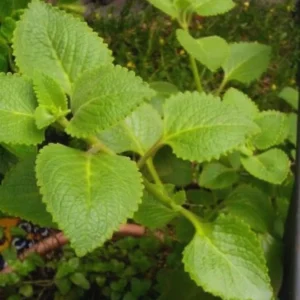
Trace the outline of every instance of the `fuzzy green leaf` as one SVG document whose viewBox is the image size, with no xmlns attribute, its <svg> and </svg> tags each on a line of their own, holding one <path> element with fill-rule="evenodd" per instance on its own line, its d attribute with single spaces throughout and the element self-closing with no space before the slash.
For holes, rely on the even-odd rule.
<svg viewBox="0 0 300 300">
<path fill-rule="evenodd" d="M 36 169 L 38 181 L 47 209 L 52 215 L 54 220 L 69 238 L 77 254 L 81 256 L 101 245 L 113 234 L 126 219 L 132 217 L 141 201 L 142 191 L 141 178 L 135 163 L 126 158 L 115 155 L 100 154 L 94 155 L 56 144 L 51 144 L 43 149 L 38 156 Z"/>
<path fill-rule="evenodd" d="M 144 104 L 136 110 L 122 122 L 117 125 L 102 132 L 98 135 L 102 142 L 116 152 L 119 153 L 127 151 L 132 151 L 142 155 L 156 143 L 162 135 L 163 129 L 162 121 L 157 111 L 148 104 Z"/>
<path fill-rule="evenodd" d="M 255 124 L 230 105 L 221 102 L 220 99 L 204 93 L 200 94 L 196 92 L 192 93 L 187 92 L 178 94 L 169 98 L 166 102 L 164 108 L 164 127 L 165 131 L 163 141 L 172 147 L 177 156 L 184 159 L 201 162 L 217 158 L 231 150 L 235 149 L 245 142 L 248 137 L 257 132 L 258 128 Z"/>
<path fill-rule="evenodd" d="M 280 92 L 279 97 L 286 101 L 293 109 L 298 110 L 298 104 L 299 94 L 297 90 L 293 88 L 289 87 L 286 87 Z"/>
<path fill-rule="evenodd" d="M 87 136 L 113 126 L 128 116 L 135 109 L 147 99 L 150 100 L 154 93 L 149 86 L 133 73 L 124 68 L 117 66 L 108 65 L 86 73 L 75 83 L 74 90 L 71 99 L 71 105 L 73 117 L 66 131 L 73 136 L 80 137 Z"/>
<path fill-rule="evenodd" d="M 51 124 L 56 121 L 56 117 L 50 112 L 48 108 L 43 106 L 39 106 L 35 111 L 35 115 L 34 113 L 36 125 L 38 129 L 42 129 L 47 127 Z"/>
<path fill-rule="evenodd" d="M 236 80 L 246 84 L 250 82 L 259 78 L 263 72 L 265 72 L 269 64 L 271 51 L 270 47 L 262 44 L 256 43 L 248 43 L 245 42 L 241 43 L 235 43 L 230 45 L 230 55 L 228 60 L 222 66 L 225 73 L 225 78 L 226 82 L 232 80 Z"/>
<path fill-rule="evenodd" d="M 163 116 L 163 106 L 165 102 L 166 99 L 172 95 L 177 94 L 179 91 L 177 87 L 169 82 L 157 81 L 158 82 L 153 82 L 149 83 L 150 88 L 152 88 L 156 93 L 156 95 L 152 98 L 150 102 L 152 106 L 156 109 L 161 116 Z"/>
<path fill-rule="evenodd" d="M 0 187 L 0 211 L 4 212 L 10 215 L 19 217 L 26 220 L 42 226 L 53 226 L 51 215 L 47 212 L 38 188 L 36 183 L 35 170 L 35 155 L 30 155 L 19 162 L 7 173 Z"/>
<path fill-rule="evenodd" d="M 134 220 L 139 223 L 151 229 L 161 228 L 168 224 L 173 218 L 177 216 L 177 213 L 172 210 L 164 205 L 151 194 L 146 191 L 144 191 L 143 199 L 140 205 L 138 211 L 134 215 Z"/>
<path fill-rule="evenodd" d="M 148 2 L 149 2 L 154 6 L 168 15 L 174 18 L 176 18 L 178 14 L 178 13 L 175 6 L 174 5 L 172 0 L 148 0 Z"/>
<path fill-rule="evenodd" d="M 0 3 L 0 20 L 2 21 L 6 16 L 10 16 L 13 12 L 15 10 L 23 9 L 26 8 L 26 7 L 30 1 L 31 0 L 1 0 Z"/>
<path fill-rule="evenodd" d="M 16 58 L 16 62 L 22 73 L 32 77 L 37 70 L 45 74 L 60 84 L 65 93 L 70 93 L 72 85 L 82 73 L 103 64 L 112 63 L 111 53 L 103 42 L 85 23 L 62 11 L 50 5 L 38 1 L 34 1 L 29 5 L 29 9 L 24 13 L 15 31 L 13 40 L 14 52 Z"/>
<path fill-rule="evenodd" d="M 224 95 L 223 100 L 224 103 L 233 105 L 233 106 L 248 117 L 253 118 L 257 115 L 259 111 L 256 105 L 247 95 L 240 91 L 234 88 L 229 88 Z"/>
<path fill-rule="evenodd" d="M 257 188 L 246 185 L 242 185 L 233 190 L 225 200 L 226 210 L 231 214 L 242 219 L 251 226 L 251 228 L 257 231 L 265 233 L 265 232 L 273 230 L 272 229 L 274 218 L 274 214 L 271 202 L 269 197 Z"/>
<path fill-rule="evenodd" d="M 205 37 L 198 39 L 193 38 L 187 31 L 180 29 L 176 31 L 177 38 L 180 43 L 185 50 L 196 59 L 205 66 L 211 71 L 213 72 L 220 68 L 225 61 L 229 55 L 229 46 L 225 40 L 220 37 L 216 36 Z"/>
<path fill-rule="evenodd" d="M 231 0 L 189 0 L 189 2 L 193 3 L 195 8 L 193 9 L 201 16 L 213 16 L 226 13 L 235 7 L 235 3 Z"/>
<path fill-rule="evenodd" d="M 281 287 L 283 276 L 283 267 L 282 260 L 283 250 L 283 246 L 281 241 L 276 239 L 269 234 L 265 234 L 260 236 L 261 242 L 264 252 L 266 258 L 267 264 L 269 270 L 269 274 L 274 292 L 275 295 L 278 295 L 279 292 Z"/>
<path fill-rule="evenodd" d="M 290 162 L 286 154 L 281 150 L 275 148 L 267 151 L 261 154 L 254 156 L 246 157 L 241 159 L 242 164 L 247 171 L 253 176 L 262 180 L 275 184 L 281 184 L 286 178 L 288 174 L 290 166 Z"/>
<path fill-rule="evenodd" d="M 297 138 L 297 114 L 295 113 L 289 113 L 287 119 L 288 117 L 289 129 L 288 138 L 291 143 L 296 146 Z"/>
<path fill-rule="evenodd" d="M 289 123 L 286 114 L 280 112 L 274 111 L 266 111 L 258 114 L 255 121 L 262 131 L 252 139 L 255 147 L 259 149 L 266 149 L 271 147 L 275 145 L 281 144 L 288 136 L 289 130 Z"/>
<path fill-rule="evenodd" d="M 153 160 L 154 165 L 161 179 L 164 183 L 168 183 L 173 184 L 179 186 L 184 186 L 189 184 L 192 182 L 192 178 L 193 172 L 191 162 L 183 160 L 175 156 L 172 152 L 171 148 L 165 147 L 158 151 Z"/>
<path fill-rule="evenodd" d="M 264 300 L 270 300 L 272 297 L 272 291 L 269 280 L 265 261 L 262 249 L 256 236 L 244 222 L 228 216 L 220 216 L 213 225 L 211 229 L 206 232 L 205 236 L 196 233 L 193 239 L 184 250 L 183 256 L 183 260 L 186 270 L 194 281 L 206 291 L 223 299 L 255 300 L 259 299 Z"/>
<path fill-rule="evenodd" d="M 212 162 L 214 163 L 209 163 L 204 166 L 203 170 L 200 175 L 199 180 L 199 185 L 206 188 L 211 189 L 223 189 L 231 186 L 238 181 L 239 177 L 235 170 L 231 168 L 229 168 L 222 164 L 218 162 Z"/>
<path fill-rule="evenodd" d="M 37 98 L 39 105 L 62 110 L 67 110 L 68 108 L 67 98 L 62 89 L 54 79 L 42 73 L 36 73 L 34 77 L 34 87 Z"/>
<path fill-rule="evenodd" d="M 16 75 L 7 75 L 1 74 L 0 77 L 0 142 L 16 144 L 37 144 L 43 141 L 43 131 L 38 130 L 35 123 L 34 113 L 37 103 L 31 83 Z"/>
</svg>

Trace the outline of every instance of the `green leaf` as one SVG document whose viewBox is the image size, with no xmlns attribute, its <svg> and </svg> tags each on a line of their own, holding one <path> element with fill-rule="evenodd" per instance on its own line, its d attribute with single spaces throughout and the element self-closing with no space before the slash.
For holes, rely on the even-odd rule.
<svg viewBox="0 0 300 300">
<path fill-rule="evenodd" d="M 13 12 L 15 10 L 26 8 L 26 7 L 30 1 L 31 0 L 1 0 L 0 3 L 0 20 L 2 21 L 6 16 L 10 16 Z"/>
<path fill-rule="evenodd" d="M 38 129 L 42 129 L 48 127 L 48 126 L 56 121 L 56 117 L 50 112 L 48 108 L 43 106 L 38 106 L 40 107 L 37 107 L 34 114 L 36 125 Z"/>
<path fill-rule="evenodd" d="M 66 110 L 68 109 L 67 97 L 62 89 L 55 80 L 47 75 L 42 73 L 36 72 L 34 79 L 34 87 L 38 102 L 40 106 L 44 106 L 55 109 Z"/>
<path fill-rule="evenodd" d="M 163 131 L 163 126 L 161 118 L 156 110 L 149 104 L 143 104 L 123 121 L 117 125 L 99 133 L 99 137 L 104 144 L 116 152 L 121 153 L 127 151 L 132 151 L 142 155 L 156 143 L 162 135 Z"/>
<path fill-rule="evenodd" d="M 151 194 L 146 191 L 144 191 L 143 199 L 140 205 L 138 211 L 134 215 L 134 220 L 139 223 L 151 229 L 161 228 L 168 224 L 171 220 L 177 216 L 177 213 L 172 210 L 164 205 Z"/>
<path fill-rule="evenodd" d="M 25 145 L 18 145 L 4 144 L 3 142 L 2 147 L 4 148 L 15 156 L 20 159 L 26 158 L 28 154 L 37 154 L 37 146 L 35 146 L 29 145 L 31 146 Z"/>
<path fill-rule="evenodd" d="M 269 197 L 257 188 L 246 185 L 241 185 L 229 194 L 229 196 L 225 199 L 226 211 L 235 216 L 242 219 L 251 226 L 251 228 L 259 232 L 263 232 L 264 233 L 273 229 L 274 213 L 271 202 Z"/>
<path fill-rule="evenodd" d="M 8 60 L 6 56 L 2 54 L 0 54 L 0 72 L 6 73 L 8 70 Z"/>
<path fill-rule="evenodd" d="M 255 121 L 262 131 L 252 139 L 255 147 L 263 150 L 282 143 L 287 138 L 289 131 L 289 125 L 288 120 L 286 114 L 276 111 L 266 111 L 258 114 Z"/>
<path fill-rule="evenodd" d="M 61 279 L 57 279 L 54 281 L 56 286 L 61 294 L 64 295 L 65 295 L 71 290 L 72 286 L 72 284 L 69 278 L 63 278 Z"/>
<path fill-rule="evenodd" d="M 34 1 L 29 5 L 29 9 L 24 13 L 17 25 L 13 38 L 14 54 L 16 57 L 16 62 L 21 72 L 32 78 L 37 70 L 43 73 L 61 85 L 64 91 L 69 94 L 73 84 L 83 72 L 93 69 L 99 65 L 111 63 L 112 61 L 111 53 L 103 42 L 85 23 L 66 13 L 50 5 L 38 1 Z"/>
<path fill-rule="evenodd" d="M 286 87 L 280 92 L 279 97 L 286 101 L 293 109 L 298 110 L 298 104 L 299 94 L 297 90 L 293 88 L 289 87 Z"/>
<path fill-rule="evenodd" d="M 1 34 L 7 41 L 11 42 L 11 41 L 13 37 L 13 33 L 16 27 L 16 22 L 13 18 L 9 17 L 6 17 L 1 24 L 0 30 Z"/>
<path fill-rule="evenodd" d="M 153 107 L 158 111 L 161 116 L 163 116 L 163 106 L 165 102 L 166 99 L 172 95 L 176 94 L 179 92 L 178 88 L 174 85 L 168 82 L 164 82 L 158 81 L 157 82 L 153 82 L 149 83 L 150 88 L 152 88 L 156 93 L 156 95 L 152 98 L 150 102 Z"/>
<path fill-rule="evenodd" d="M 18 161 L 16 157 L 1 145 L 0 148 L 0 174 L 4 175 L 5 174 L 9 171 L 11 167 L 15 165 L 17 162 Z"/>
<path fill-rule="evenodd" d="M 57 144 L 52 144 L 43 148 L 38 156 L 36 169 L 38 181 L 47 209 L 52 215 L 54 219 L 70 240 L 78 256 L 82 256 L 100 246 L 113 234 L 126 219 L 132 217 L 134 212 L 138 209 L 138 205 L 141 201 L 142 191 L 141 177 L 135 163 L 124 157 L 115 155 L 99 154 L 95 155 L 83 152 Z"/>
<path fill-rule="evenodd" d="M 37 144 L 43 142 L 43 131 L 38 130 L 35 124 L 34 113 L 37 104 L 31 83 L 16 75 L 7 75 L 1 74 L 0 77 L 0 142 L 16 144 Z"/>
<path fill-rule="evenodd" d="M 213 162 L 205 165 L 202 172 L 201 173 L 199 179 L 199 185 L 206 188 L 211 189 L 223 189 L 231 186 L 238 181 L 239 177 L 235 170 L 231 168 L 229 168 L 222 164 L 218 162 Z"/>
<path fill-rule="evenodd" d="M 230 153 L 227 157 L 229 163 L 232 167 L 233 169 L 238 170 L 240 169 L 241 163 L 241 154 L 237 151 L 233 151 L 235 152 Z"/>
<path fill-rule="evenodd" d="M 12 216 L 16 216 L 42 226 L 53 226 L 51 215 L 46 210 L 44 203 L 43 203 L 36 183 L 35 170 L 35 155 L 29 155 L 18 163 L 7 173 L 0 187 L 0 210 Z"/>
<path fill-rule="evenodd" d="M 174 5 L 172 0 L 148 0 L 148 2 L 149 2 L 154 6 L 165 13 L 166 14 L 174 18 L 176 18 L 178 14 L 178 13 L 175 6 Z"/>
<path fill-rule="evenodd" d="M 89 290 L 90 288 L 90 284 L 86 277 L 81 273 L 77 272 L 73 274 L 72 274 L 70 278 L 73 283 L 78 286 L 86 290 Z"/>
<path fill-rule="evenodd" d="M 180 29 L 176 31 L 177 38 L 180 43 L 185 50 L 192 56 L 205 66 L 211 71 L 213 72 L 220 68 L 225 61 L 229 55 L 229 46 L 225 40 L 220 37 L 216 36 L 211 36 L 198 39 L 193 38 L 187 31 Z"/>
<path fill-rule="evenodd" d="M 206 293 L 199 287 L 189 278 L 188 274 L 181 270 L 172 270 L 167 273 L 166 280 L 164 283 L 164 286 L 162 294 L 158 299 L 159 300 L 181 299 L 188 300 L 209 300 L 218 299 Z"/>
<path fill-rule="evenodd" d="M 187 193 L 187 196 L 188 202 L 201 206 L 209 206 L 213 205 L 215 201 L 214 196 L 211 192 L 203 189 L 197 190 L 199 189 L 195 190 L 191 189 L 193 190 L 187 190 L 186 195 Z"/>
<path fill-rule="evenodd" d="M 261 242 L 264 252 L 266 258 L 267 264 L 269 271 L 269 275 L 271 279 L 271 282 L 274 292 L 275 295 L 278 295 L 279 292 L 281 287 L 283 275 L 283 269 L 282 260 L 283 250 L 283 246 L 281 242 L 270 235 L 269 234 L 265 234 L 265 235 L 260 236 Z"/>
<path fill-rule="evenodd" d="M 225 81 L 236 80 L 246 84 L 250 82 L 259 78 L 263 72 L 265 72 L 269 64 L 271 51 L 270 47 L 262 44 L 256 43 L 248 43 L 245 42 L 241 43 L 235 43 L 230 45 L 230 55 L 227 61 L 222 66 L 225 73 Z"/>
<path fill-rule="evenodd" d="M 71 99 L 71 105 L 73 117 L 66 131 L 73 136 L 80 137 L 87 136 L 91 134 L 96 133 L 113 126 L 128 116 L 135 109 L 147 99 L 150 99 L 154 94 L 147 84 L 134 74 L 126 69 L 119 66 L 113 66 L 107 65 L 90 72 L 86 72 L 75 84 L 73 93 Z"/>
<path fill-rule="evenodd" d="M 245 157 L 241 159 L 242 164 L 245 169 L 253 176 L 262 180 L 275 184 L 281 184 L 286 178 L 288 174 L 290 166 L 290 162 L 286 154 L 281 150 L 274 148 L 262 153 L 255 156 Z"/>
<path fill-rule="evenodd" d="M 246 116 L 252 119 L 253 118 L 259 113 L 259 111 L 256 105 L 247 95 L 240 91 L 234 88 L 229 88 L 226 92 L 223 97 L 223 101 L 224 103 L 233 105 L 233 106 Z"/>
<path fill-rule="evenodd" d="M 80 261 L 79 260 L 77 257 L 73 257 L 67 261 L 64 261 L 59 264 L 55 277 L 57 279 L 61 279 L 73 273 L 78 270 Z"/>
<path fill-rule="evenodd" d="M 289 127 L 288 140 L 295 146 L 296 146 L 297 140 L 297 114 L 295 113 L 291 113 L 287 115 Z"/>
<path fill-rule="evenodd" d="M 192 174 L 193 172 L 191 162 L 183 160 L 177 157 L 172 153 L 172 149 L 169 147 L 164 147 L 158 151 L 158 152 L 155 156 L 153 162 L 156 169 L 161 179 L 164 183 L 168 183 L 173 184 L 179 186 L 186 186 L 192 182 Z"/>
<path fill-rule="evenodd" d="M 179 92 L 178 88 L 174 85 L 168 82 L 160 81 L 152 81 L 154 82 L 150 82 L 149 85 L 151 88 L 157 92 L 157 95 L 161 96 L 168 97 Z"/>
<path fill-rule="evenodd" d="M 190 2 L 195 3 L 196 10 L 195 8 L 195 10 L 199 15 L 204 16 L 213 16 L 226 13 L 235 7 L 235 3 L 231 0 L 189 0 Z M 199 6 L 196 4 L 200 2 Z"/>
<path fill-rule="evenodd" d="M 19 289 L 19 293 L 25 297 L 28 298 L 32 297 L 34 293 L 33 288 L 31 284 L 23 284 Z"/>
<path fill-rule="evenodd" d="M 207 292 L 225 299 L 254 300 L 269 300 L 273 297 L 267 272 L 266 264 L 261 246 L 256 236 L 245 223 L 229 216 L 220 216 L 213 225 L 211 229 L 206 232 L 204 237 L 200 233 L 196 233 L 193 239 L 184 250 L 183 259 L 185 269 L 190 275 L 193 280 Z"/>
<path fill-rule="evenodd" d="M 201 162 L 219 158 L 222 155 L 237 148 L 246 141 L 248 137 L 257 132 L 257 125 L 243 115 L 237 110 L 230 105 L 222 103 L 219 98 L 203 93 L 200 94 L 196 92 L 193 93 L 188 92 L 178 94 L 169 98 L 166 102 L 164 108 L 165 113 L 164 124 L 165 131 L 163 141 L 172 147 L 177 156 L 184 159 Z"/>
</svg>

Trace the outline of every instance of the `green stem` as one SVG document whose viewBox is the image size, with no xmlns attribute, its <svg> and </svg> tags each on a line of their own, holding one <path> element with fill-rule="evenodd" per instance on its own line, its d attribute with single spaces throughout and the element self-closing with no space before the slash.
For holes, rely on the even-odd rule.
<svg viewBox="0 0 300 300">
<path fill-rule="evenodd" d="M 227 83 L 227 81 L 226 77 L 224 77 L 220 85 L 215 94 L 218 96 L 221 94 L 225 87 Z"/>
<path fill-rule="evenodd" d="M 140 170 L 147 161 L 150 157 L 154 156 L 155 153 L 163 146 L 162 139 L 160 139 L 141 157 L 137 164 Z"/>
<path fill-rule="evenodd" d="M 149 158 L 146 163 L 146 164 L 151 175 L 155 183 L 159 186 L 163 188 L 163 184 L 154 166 L 152 158 Z"/>
<path fill-rule="evenodd" d="M 189 55 L 191 68 L 192 70 L 195 82 L 198 92 L 202 92 L 203 90 L 199 73 L 196 61 L 191 55 Z"/>
<path fill-rule="evenodd" d="M 90 146 L 90 148 L 89 152 L 96 153 L 100 151 L 110 155 L 114 155 L 115 154 L 114 151 L 113 151 L 102 143 L 100 139 L 99 139 L 95 136 L 91 136 L 84 139 Z M 69 125 L 69 122 L 65 117 L 58 119 L 57 123 L 61 125 L 64 129 Z"/>
<path fill-rule="evenodd" d="M 177 204 L 168 196 L 158 189 L 146 179 L 144 177 L 144 184 L 145 188 L 161 202 L 176 212 L 178 212 L 181 214 L 191 222 L 197 231 L 197 232 L 201 234 L 201 233 L 204 234 L 203 226 L 198 217 L 198 216 L 193 213 L 192 212 Z"/>
</svg>

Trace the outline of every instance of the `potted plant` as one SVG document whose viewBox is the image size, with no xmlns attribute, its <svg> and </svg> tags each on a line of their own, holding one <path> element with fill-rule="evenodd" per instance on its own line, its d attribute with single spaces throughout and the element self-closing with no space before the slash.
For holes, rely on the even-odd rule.
<svg viewBox="0 0 300 300">
<path fill-rule="evenodd" d="M 65 242 L 69 241 L 78 256 L 83 256 L 101 246 L 127 222 L 143 225 L 151 230 L 163 229 L 163 236 L 175 237 L 183 247 L 181 265 L 193 281 L 207 293 L 223 299 L 273 299 L 278 293 L 282 277 L 281 254 L 283 227 L 293 182 L 293 174 L 290 168 L 294 153 L 291 145 L 295 142 L 295 115 L 272 110 L 260 111 L 256 104 L 238 88 L 259 79 L 268 66 L 271 53 L 270 47 L 256 42 L 229 43 L 219 36 L 206 36 L 195 39 L 188 30 L 194 14 L 207 17 L 225 13 L 235 6 L 232 0 L 148 0 L 156 7 L 177 21 L 179 28 L 176 32 L 178 42 L 188 54 L 195 81 L 195 91 L 180 91 L 171 84 L 163 82 L 147 83 L 126 68 L 113 64 L 112 54 L 105 43 L 82 21 L 48 4 L 33 0 L 17 24 L 13 37 L 13 47 L 18 74 L 0 74 L 0 139 L 5 159 L 13 158 L 0 188 L 0 210 L 40 225 L 61 230 L 60 236 Z M 220 75 L 222 79 L 217 86 L 202 81 L 203 71 Z M 280 96 L 290 102 L 291 93 L 286 88 Z"/>
</svg>

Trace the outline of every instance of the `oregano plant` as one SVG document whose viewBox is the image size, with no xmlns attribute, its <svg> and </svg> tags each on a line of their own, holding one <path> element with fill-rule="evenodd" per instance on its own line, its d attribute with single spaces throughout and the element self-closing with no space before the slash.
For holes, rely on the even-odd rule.
<svg viewBox="0 0 300 300">
<path fill-rule="evenodd" d="M 291 118 L 296 116 L 276 111 L 261 111 L 254 101 L 236 87 L 236 82 L 247 85 L 260 77 L 268 66 L 272 50 L 267 46 L 254 42 L 230 43 L 218 36 L 205 36 L 195 39 L 189 29 L 194 15 L 208 17 L 225 13 L 235 6 L 232 0 L 148 0 L 156 7 L 177 21 L 179 27 L 176 32 L 178 42 L 189 55 L 191 68 L 195 81 L 196 91 L 180 91 L 169 82 L 146 82 L 127 69 L 113 63 L 112 53 L 102 39 L 82 21 L 50 5 L 37 0 L 33 0 L 18 22 L 13 37 L 13 50 L 18 74 L 0 74 L 0 140 L 2 152 L 1 173 L 4 177 L 0 189 L 0 210 L 4 213 L 22 218 L 40 225 L 59 229 L 66 235 L 78 256 L 83 256 L 101 246 L 126 222 L 135 222 L 153 230 L 158 229 L 180 241 L 183 245 L 182 262 L 191 279 L 206 292 L 223 299 L 267 300 L 274 299 L 279 288 L 281 275 L 280 246 L 293 177 L 290 170 L 289 141 L 294 143 Z M 200 70 L 222 75 L 219 86 L 213 86 L 202 79 Z M 187 231 L 183 239 L 180 233 Z M 290 92 L 286 90 L 281 97 Z"/>
</svg>

